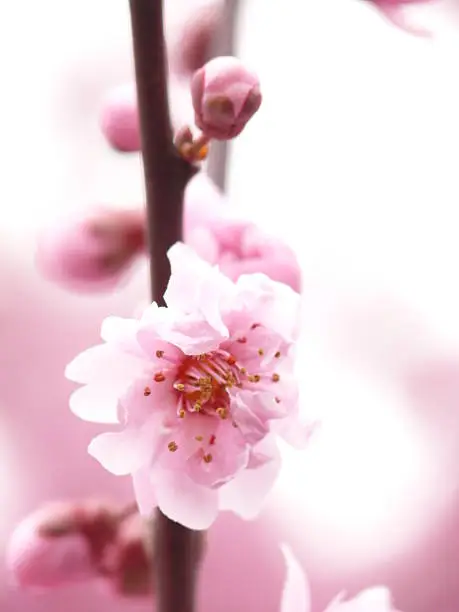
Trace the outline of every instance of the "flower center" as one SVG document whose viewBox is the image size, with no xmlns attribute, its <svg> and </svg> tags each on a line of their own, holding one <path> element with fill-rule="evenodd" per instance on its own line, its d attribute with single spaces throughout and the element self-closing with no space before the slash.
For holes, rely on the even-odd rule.
<svg viewBox="0 0 459 612">
<path fill-rule="evenodd" d="M 183 418 L 187 412 L 192 413 L 200 412 L 226 419 L 229 414 L 230 401 L 228 390 L 235 386 L 241 387 L 243 377 L 246 373 L 245 369 L 239 366 L 234 356 L 221 349 L 210 353 L 187 357 L 179 369 L 177 377 L 174 383 L 174 387 L 179 393 L 179 397 L 177 409 L 178 415 Z"/>
</svg>

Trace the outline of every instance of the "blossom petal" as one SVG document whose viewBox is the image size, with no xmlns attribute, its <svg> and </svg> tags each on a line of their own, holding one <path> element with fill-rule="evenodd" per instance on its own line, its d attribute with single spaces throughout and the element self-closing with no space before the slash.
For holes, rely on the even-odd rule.
<svg viewBox="0 0 459 612">
<path fill-rule="evenodd" d="M 138 431 L 127 429 L 121 432 L 111 432 L 102 434 L 93 439 L 89 445 L 88 450 L 89 454 L 95 458 L 108 471 L 118 476 L 130 474 L 137 471 L 148 458 L 148 451 L 139 445 L 139 439 Z"/>
<path fill-rule="evenodd" d="M 132 474 L 133 485 L 135 498 L 137 502 L 140 514 L 146 517 L 150 517 L 152 512 L 157 505 L 156 497 L 151 477 L 151 469 L 149 465 L 138 470 Z"/>
<path fill-rule="evenodd" d="M 185 314 L 201 314 L 208 323 L 212 327 L 223 336 L 227 336 L 228 332 L 221 316 L 220 305 L 235 293 L 235 285 L 215 267 L 210 265 L 198 256 L 196 252 L 185 244 L 178 242 L 169 249 L 168 255 L 172 271 L 170 280 L 164 297 L 168 307 Z"/>
<path fill-rule="evenodd" d="M 116 475 L 133 474 L 146 465 L 150 463 L 162 438 L 162 432 L 158 425 L 158 415 L 154 414 L 142 427 L 129 427 L 120 432 L 111 432 L 102 434 L 93 439 L 88 448 L 89 454 L 99 461 L 105 469 Z"/>
<path fill-rule="evenodd" d="M 255 450 L 271 457 L 271 461 L 265 463 L 260 467 L 255 469 L 245 470 L 238 474 L 234 480 L 223 486 L 220 490 L 220 509 L 231 510 L 247 520 L 250 520 L 256 517 L 260 511 L 262 506 L 276 479 L 280 468 L 280 455 L 278 449 L 273 440 L 269 438 L 265 438 L 262 442 L 255 447 Z"/>
<path fill-rule="evenodd" d="M 139 357 L 145 357 L 136 340 L 136 333 L 140 322 L 136 319 L 119 317 L 115 316 L 110 316 L 104 319 L 101 328 L 101 338 L 107 343 L 111 344 L 126 353 L 130 353 Z"/>
<path fill-rule="evenodd" d="M 132 378 L 139 376 L 145 371 L 146 363 L 143 359 L 123 352 L 114 347 L 109 344 L 101 344 L 85 350 L 81 353 L 67 365 L 65 372 L 66 378 L 75 382 L 86 384 L 106 380 L 112 382 L 113 380 L 116 385 L 128 385 Z"/>
<path fill-rule="evenodd" d="M 153 475 L 153 482 L 157 498 L 158 506 L 165 515 L 172 520 L 194 530 L 205 530 L 214 522 L 218 514 L 218 491 L 194 483 L 186 474 L 174 471 L 157 469 Z"/>
<path fill-rule="evenodd" d="M 299 294 L 286 285 L 272 280 L 264 274 L 241 275 L 236 284 L 238 301 L 241 307 L 252 312 L 254 320 L 282 336 L 287 342 L 293 342 L 298 338 L 300 325 L 300 311 L 301 299 Z"/>
<path fill-rule="evenodd" d="M 139 343 L 146 349 L 155 345 L 155 342 L 161 341 L 165 342 L 171 347 L 176 347 L 186 354 L 198 354 L 212 351 L 218 348 L 220 343 L 228 336 L 224 336 L 209 323 L 201 313 L 193 313 L 187 314 L 158 306 L 154 303 L 142 317 L 137 335 Z"/>
<path fill-rule="evenodd" d="M 93 384 L 82 387 L 73 392 L 69 401 L 70 410 L 77 416 L 83 420 L 90 422 L 112 424 L 118 423 L 118 404 L 120 391 L 115 384 L 112 385 L 102 384 Z"/>
<path fill-rule="evenodd" d="M 360 593 L 353 599 L 344 601 L 344 594 L 339 595 L 327 608 L 325 612 L 396 612 L 392 606 L 392 599 L 389 589 L 379 586 L 365 590 Z"/>
<path fill-rule="evenodd" d="M 293 417 L 272 421 L 270 425 L 270 430 L 281 438 L 295 449 L 302 450 L 306 447 L 310 440 L 312 435 L 315 433 L 320 424 L 319 422 L 306 421 L 294 416 Z"/>
<path fill-rule="evenodd" d="M 283 543 L 281 548 L 285 561 L 287 573 L 282 595 L 280 612 L 310 612 L 311 606 L 311 600 L 310 587 L 305 573 L 289 547 Z"/>
</svg>

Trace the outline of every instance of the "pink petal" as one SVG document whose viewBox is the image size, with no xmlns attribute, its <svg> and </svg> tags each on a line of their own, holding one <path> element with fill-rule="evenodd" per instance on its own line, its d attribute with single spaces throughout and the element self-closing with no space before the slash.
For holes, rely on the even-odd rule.
<svg viewBox="0 0 459 612">
<path fill-rule="evenodd" d="M 172 272 L 169 284 L 164 297 L 166 302 L 169 307 L 187 314 L 200 313 L 213 328 L 223 336 L 227 336 L 228 332 L 221 318 L 220 307 L 221 303 L 234 293 L 234 284 L 216 268 L 210 265 L 202 259 L 189 247 L 182 243 L 176 243 L 168 252 Z"/>
<path fill-rule="evenodd" d="M 310 587 L 305 573 L 289 547 L 284 544 L 281 548 L 285 561 L 287 573 L 283 589 L 280 612 L 309 612 L 311 608 L 311 600 Z"/>
<path fill-rule="evenodd" d="M 384 587 L 374 587 L 361 592 L 353 599 L 347 601 L 343 601 L 343 595 L 338 596 L 327 608 L 325 612 L 396 612 L 392 605 L 392 598 L 389 590 Z"/>
<path fill-rule="evenodd" d="M 220 509 L 231 510 L 247 520 L 251 520 L 257 516 L 267 496 L 275 482 L 280 468 L 280 455 L 277 447 L 271 438 L 265 438 L 262 442 L 255 447 L 256 451 L 263 453 L 271 457 L 271 460 L 260 467 L 256 469 L 244 470 L 233 480 L 220 489 Z"/>
<path fill-rule="evenodd" d="M 66 378 L 75 382 L 86 384 L 107 381 L 114 381 L 118 388 L 122 387 L 128 384 L 132 378 L 142 375 L 145 369 L 146 363 L 144 359 L 125 353 L 109 344 L 101 344 L 88 349 L 79 354 L 66 368 L 65 373 Z"/>
<path fill-rule="evenodd" d="M 319 426 L 318 422 L 305 421 L 293 415 L 293 417 L 272 421 L 270 427 L 271 432 L 272 432 L 279 436 L 292 447 L 299 450 L 303 450 L 307 445 Z"/>
<path fill-rule="evenodd" d="M 155 345 L 155 342 L 162 341 L 179 349 L 186 354 L 198 354 L 212 351 L 218 348 L 222 340 L 221 334 L 199 313 L 186 314 L 153 304 L 142 317 L 137 335 L 138 341 L 145 348 Z"/>
<path fill-rule="evenodd" d="M 251 445 L 258 443 L 266 436 L 269 431 L 269 427 L 265 419 L 262 418 L 251 410 L 253 404 L 252 397 L 256 395 L 248 392 L 245 393 L 241 392 L 231 398 L 231 412 L 238 429 L 246 442 Z"/>
<path fill-rule="evenodd" d="M 118 403 L 120 394 L 120 390 L 116 384 L 112 384 L 108 383 L 93 384 L 82 387 L 73 392 L 69 401 L 70 410 L 77 416 L 83 420 L 90 422 L 113 424 L 118 423 Z"/>
<path fill-rule="evenodd" d="M 143 358 L 146 358 L 137 342 L 136 336 L 139 324 L 138 320 L 134 319 L 111 316 L 104 319 L 101 328 L 101 338 L 106 342 L 112 344 L 124 352 Z"/>
<path fill-rule="evenodd" d="M 132 476 L 135 498 L 137 502 L 140 514 L 146 517 L 150 517 L 152 512 L 157 505 L 156 497 L 151 477 L 151 469 L 149 466 L 140 469 L 133 473 Z"/>
<path fill-rule="evenodd" d="M 300 309 L 301 303 L 299 294 L 285 284 L 273 281 L 264 274 L 241 275 L 236 284 L 239 303 L 248 311 L 253 313 L 254 321 L 277 333 L 288 342 L 293 342 L 298 338 L 300 326 Z"/>
<path fill-rule="evenodd" d="M 133 474 L 150 461 L 155 449 L 156 435 L 155 429 L 157 425 L 157 419 L 147 423 L 142 428 L 128 428 L 121 432 L 111 432 L 102 434 L 93 439 L 88 448 L 89 454 L 99 461 L 106 470 L 116 475 L 122 475 Z"/>
<path fill-rule="evenodd" d="M 156 470 L 153 475 L 153 480 L 159 508 L 170 519 L 194 530 L 204 530 L 210 527 L 217 517 L 218 513 L 218 491 L 195 484 L 186 474 L 169 470 Z"/>
</svg>

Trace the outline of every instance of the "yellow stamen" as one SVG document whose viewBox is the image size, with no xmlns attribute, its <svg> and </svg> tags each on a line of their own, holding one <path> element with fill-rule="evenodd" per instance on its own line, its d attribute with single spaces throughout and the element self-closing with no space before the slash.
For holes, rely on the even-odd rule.
<svg viewBox="0 0 459 612">
<path fill-rule="evenodd" d="M 195 440 L 199 442 L 202 442 L 203 440 L 203 436 L 201 435 L 197 435 L 196 437 L 195 435 Z"/>
<path fill-rule="evenodd" d="M 265 355 L 264 354 L 264 350 L 261 348 L 258 349 L 258 354 L 261 356 Z"/>
<path fill-rule="evenodd" d="M 227 418 L 227 411 L 224 407 L 220 407 L 216 409 L 216 411 L 217 415 L 223 420 Z"/>
<path fill-rule="evenodd" d="M 157 382 L 164 382 L 166 379 L 163 373 L 161 372 L 154 374 L 154 381 Z"/>
<path fill-rule="evenodd" d="M 185 390 L 185 385 L 182 383 L 176 383 L 174 386 L 177 391 L 182 392 Z"/>
<path fill-rule="evenodd" d="M 253 382 L 255 383 L 259 382 L 261 378 L 260 375 L 256 374 L 254 375 L 249 375 L 248 378 L 249 382 Z"/>
<path fill-rule="evenodd" d="M 274 356 L 276 357 L 274 358 L 280 358 L 281 356 L 281 352 L 279 351 L 277 351 Z"/>
<path fill-rule="evenodd" d="M 179 412 L 179 416 L 180 418 L 184 418 L 186 413 L 187 412 L 183 409 L 182 408 Z"/>
<path fill-rule="evenodd" d="M 202 405 L 198 402 L 197 401 L 194 405 L 194 409 L 196 412 L 200 412 L 202 408 Z"/>
<path fill-rule="evenodd" d="M 178 446 L 175 441 L 171 441 L 168 445 L 168 450 L 171 452 L 176 452 L 178 448 Z"/>
<path fill-rule="evenodd" d="M 279 382 L 280 378 L 280 375 L 276 373 L 275 372 L 272 376 L 272 381 L 275 382 Z"/>
<path fill-rule="evenodd" d="M 209 463 L 211 462 L 213 457 L 212 456 L 210 453 L 203 455 L 203 460 L 205 463 Z"/>
<path fill-rule="evenodd" d="M 162 350 L 157 350 L 156 353 L 157 358 L 162 358 L 164 355 L 164 351 Z"/>
</svg>

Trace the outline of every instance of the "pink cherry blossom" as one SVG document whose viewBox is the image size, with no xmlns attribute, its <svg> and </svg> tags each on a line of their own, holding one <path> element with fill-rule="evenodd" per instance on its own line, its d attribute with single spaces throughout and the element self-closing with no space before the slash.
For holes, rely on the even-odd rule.
<svg viewBox="0 0 459 612">
<path fill-rule="evenodd" d="M 293 348 L 299 332 L 300 296 L 284 284 L 274 282 L 263 274 L 242 275 L 235 284 L 182 243 L 176 243 L 169 251 L 172 273 L 165 297 L 167 308 L 152 303 L 139 319 L 108 318 L 103 322 L 101 334 L 104 343 L 82 353 L 66 368 L 66 377 L 85 385 L 73 393 L 70 400 L 70 408 L 79 418 L 100 423 L 123 423 L 123 431 L 103 433 L 91 442 L 88 452 L 108 470 L 117 475 L 132 474 L 136 498 L 142 513 L 149 514 L 156 505 L 171 519 L 197 530 L 208 528 L 221 509 L 231 509 L 247 519 L 257 514 L 277 475 L 279 464 L 277 435 L 298 446 L 305 445 L 311 428 L 300 422 L 298 415 L 298 389 L 293 374 Z"/>
<path fill-rule="evenodd" d="M 222 140 L 232 139 L 240 134 L 247 123 L 258 110 L 262 101 L 258 77 L 251 71 L 236 57 L 216 57 L 207 63 L 193 75 L 191 82 L 191 92 L 196 124 L 207 137 Z"/>
<path fill-rule="evenodd" d="M 234 211 L 228 201 L 206 174 L 200 173 L 190 181 L 185 194 L 184 219 L 184 240 L 190 246 L 206 261 L 218 265 L 221 271 L 235 282 L 242 274 L 263 273 L 273 280 L 285 283 L 299 293 L 301 286 L 301 271 L 294 251 L 278 237 L 268 234 L 251 221 Z"/>
<path fill-rule="evenodd" d="M 282 550 L 286 564 L 287 574 L 281 604 L 281 612 L 311 612 L 311 593 L 309 584 L 301 566 L 288 546 L 283 545 Z M 325 612 L 397 612 L 392 604 L 392 599 L 389 590 L 384 587 L 374 587 L 363 591 L 354 598 L 349 600 L 344 600 L 344 594 L 338 595 L 325 610 Z"/>
</svg>

